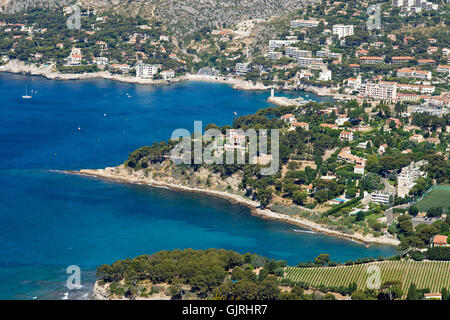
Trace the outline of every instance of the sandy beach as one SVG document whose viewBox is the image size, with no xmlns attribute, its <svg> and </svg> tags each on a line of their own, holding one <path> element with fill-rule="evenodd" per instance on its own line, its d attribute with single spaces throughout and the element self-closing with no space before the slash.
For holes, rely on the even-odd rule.
<svg viewBox="0 0 450 320">
<path fill-rule="evenodd" d="M 251 200 L 239 195 L 226 192 L 208 189 L 203 189 L 191 187 L 159 181 L 153 179 L 125 174 L 121 171 L 117 172 L 116 168 L 96 169 L 98 170 L 85 169 L 78 171 L 65 171 L 66 173 L 82 175 L 111 180 L 128 183 L 143 184 L 151 186 L 168 188 L 177 191 L 183 191 L 203 193 L 227 199 L 232 202 L 241 204 L 251 208 L 253 215 L 263 218 L 281 221 L 293 224 L 311 230 L 333 236 L 347 239 L 366 244 L 374 243 L 397 246 L 400 242 L 398 240 L 385 237 L 374 237 L 369 235 L 353 234 L 352 235 L 329 229 L 327 227 L 308 220 L 279 213 L 266 209 L 262 209 L 259 203 Z"/>
</svg>

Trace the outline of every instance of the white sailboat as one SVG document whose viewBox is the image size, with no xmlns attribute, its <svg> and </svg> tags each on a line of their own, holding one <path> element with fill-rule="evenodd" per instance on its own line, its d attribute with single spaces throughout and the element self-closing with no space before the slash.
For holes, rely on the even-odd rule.
<svg viewBox="0 0 450 320">
<path fill-rule="evenodd" d="M 23 99 L 30 99 L 33 97 L 30 95 L 28 95 L 27 88 L 27 84 L 26 87 L 25 95 L 22 96 Z"/>
</svg>

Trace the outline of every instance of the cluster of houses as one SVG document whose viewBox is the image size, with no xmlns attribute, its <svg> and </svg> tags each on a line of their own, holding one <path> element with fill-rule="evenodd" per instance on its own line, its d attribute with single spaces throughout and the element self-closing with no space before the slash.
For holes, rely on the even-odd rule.
<svg viewBox="0 0 450 320">
<path fill-rule="evenodd" d="M 293 114 L 287 114 L 282 116 L 281 116 L 280 120 L 282 120 L 288 124 L 289 124 L 289 130 L 294 130 L 298 127 L 299 127 L 307 131 L 309 130 L 309 124 L 305 122 L 298 122 L 296 118 Z"/>
<path fill-rule="evenodd" d="M 369 44 L 362 44 L 356 52 L 357 63 L 350 63 L 349 66 L 356 76 L 355 78 L 348 78 L 341 86 L 346 94 L 355 95 L 357 99 L 362 100 L 384 101 L 390 103 L 402 102 L 409 103 L 423 103 L 424 100 L 431 99 L 436 90 L 434 83 L 446 82 L 450 73 L 450 48 L 436 47 L 437 39 L 428 39 L 430 44 L 426 51 L 428 56 L 419 58 L 407 55 L 400 55 L 392 57 L 389 62 L 384 56 L 370 56 L 370 47 L 385 47 L 385 43 L 381 41 L 375 41 Z M 284 39 L 275 39 L 269 40 L 267 58 L 273 60 L 278 60 L 284 57 L 294 58 L 297 66 L 307 70 L 296 74 L 297 84 L 302 77 L 308 80 L 312 79 L 319 81 L 329 81 L 333 79 L 332 73 L 327 63 L 338 64 L 343 63 L 343 53 L 330 50 L 333 40 L 332 35 L 338 38 L 341 43 L 345 43 L 347 37 L 355 34 L 355 26 L 348 24 L 337 24 L 330 26 L 323 18 L 296 19 L 290 22 L 291 30 L 290 35 L 286 35 Z M 385 76 L 409 79 L 406 84 L 404 80 L 394 81 L 384 81 L 383 76 L 379 76 L 361 81 L 361 65 L 389 64 L 398 65 L 398 69 L 389 72 Z M 425 0 L 392 0 L 392 7 L 401 9 L 401 14 L 407 15 L 427 10 L 438 10 L 438 5 Z M 317 28 L 321 23 L 323 27 L 323 34 L 328 35 L 325 46 L 318 51 L 308 50 L 306 45 L 310 39 L 299 40 L 295 32 L 304 32 L 309 29 Z M 246 62 L 236 63 L 235 70 L 236 75 L 242 76 L 251 71 L 250 64 Z M 450 104 L 450 99 L 444 94 L 440 95 L 441 100 L 438 109 L 447 108 Z M 443 58 L 447 57 L 447 64 L 443 63 L 439 64 L 435 61 L 436 54 L 442 54 Z M 402 40 L 406 44 L 415 38 L 409 36 Z M 387 38 L 396 41 L 396 34 L 389 34 Z M 321 73 L 313 72 L 309 70 L 319 70 Z M 411 52 L 417 52 L 412 46 Z M 394 46 L 394 50 L 399 49 L 398 46 Z M 285 68 L 291 68 L 292 63 Z"/>
<path fill-rule="evenodd" d="M 171 69 L 167 70 L 162 70 L 162 64 L 148 64 L 138 63 L 135 67 L 136 74 L 136 78 L 143 79 L 153 79 L 159 73 L 164 80 L 169 81 L 175 77 L 175 71 Z M 108 66 L 109 69 L 119 72 L 123 74 L 129 74 L 131 67 L 127 64 L 121 64 L 115 63 L 109 64 L 109 59 L 106 57 L 94 57 L 92 63 L 96 65 L 101 69 L 104 69 Z M 82 65 L 84 57 L 80 48 L 73 46 L 70 53 L 66 60 L 66 66 L 78 66 Z M 98 44 L 102 45 L 103 42 L 99 40 Z M 61 44 L 60 48 L 63 48 L 63 44 Z M 106 46 L 106 42 L 103 45 Z"/>
</svg>

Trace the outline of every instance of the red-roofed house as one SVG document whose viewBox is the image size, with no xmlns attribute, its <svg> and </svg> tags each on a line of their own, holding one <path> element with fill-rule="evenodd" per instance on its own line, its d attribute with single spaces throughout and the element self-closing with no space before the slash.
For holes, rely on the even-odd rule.
<svg viewBox="0 0 450 320">
<path fill-rule="evenodd" d="M 323 123 L 319 125 L 321 126 L 321 127 L 333 129 L 333 130 L 337 130 L 338 129 L 337 125 L 333 124 Z"/>
<path fill-rule="evenodd" d="M 291 125 L 291 129 L 295 129 L 297 127 L 303 128 L 303 129 L 308 131 L 309 129 L 309 124 L 305 122 L 292 122 Z"/>
<path fill-rule="evenodd" d="M 442 235 L 435 235 L 432 242 L 433 247 L 444 247 L 448 246 L 448 236 Z"/>
<path fill-rule="evenodd" d="M 419 61 L 418 59 L 418 64 L 421 65 L 433 65 L 437 62 L 435 60 L 431 59 L 420 59 Z"/>
<path fill-rule="evenodd" d="M 395 122 L 395 127 L 398 128 L 402 125 L 401 121 L 398 119 L 394 118 L 390 118 L 386 120 L 386 124 L 389 125 L 390 125 L 390 124 L 392 121 Z"/>
<path fill-rule="evenodd" d="M 348 131 L 342 131 L 340 134 L 340 139 L 343 140 L 349 141 L 353 141 L 353 133 Z"/>
<path fill-rule="evenodd" d="M 287 122 L 291 123 L 296 122 L 296 119 L 294 115 L 292 114 L 287 114 L 282 116 L 281 116 L 280 120 L 284 120 L 282 121 Z"/>
</svg>

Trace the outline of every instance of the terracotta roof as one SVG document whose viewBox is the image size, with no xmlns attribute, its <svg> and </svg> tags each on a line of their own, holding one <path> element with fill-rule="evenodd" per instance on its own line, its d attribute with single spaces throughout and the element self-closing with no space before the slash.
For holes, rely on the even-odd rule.
<svg viewBox="0 0 450 320">
<path fill-rule="evenodd" d="M 448 236 L 442 235 L 436 235 L 433 239 L 433 243 L 438 244 L 447 244 L 447 242 Z"/>
<path fill-rule="evenodd" d="M 293 121 L 292 126 L 308 126 L 308 123 L 304 122 L 294 122 Z"/>
</svg>

